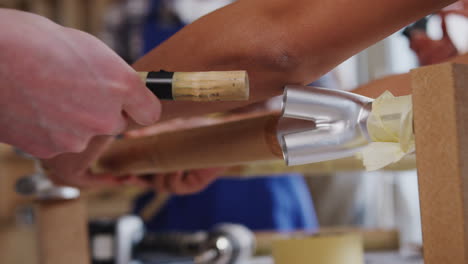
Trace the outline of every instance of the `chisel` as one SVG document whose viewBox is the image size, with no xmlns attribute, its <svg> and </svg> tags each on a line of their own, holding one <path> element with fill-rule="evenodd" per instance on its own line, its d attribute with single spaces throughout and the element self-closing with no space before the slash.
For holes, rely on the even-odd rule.
<svg viewBox="0 0 468 264">
<path fill-rule="evenodd" d="M 139 138 L 116 140 L 102 155 L 91 168 L 95 172 L 109 172 L 117 175 L 128 174 L 140 174 L 156 172 L 168 172 L 187 169 L 231 166 L 254 162 L 274 160 L 284 160 L 289 165 L 297 165 L 313 163 L 353 156 L 372 142 L 369 133 L 367 123 L 373 104 L 373 99 L 344 91 L 289 85 L 284 91 L 282 112 L 266 112 L 231 121 L 187 129 L 182 129 Z M 382 116 L 382 122 L 389 124 L 399 124 L 400 114 L 395 112 Z M 399 109 L 397 104 L 394 109 Z"/>
<path fill-rule="evenodd" d="M 185 169 L 230 166 L 252 162 L 283 159 L 290 165 L 310 163 L 350 156 L 363 146 L 367 145 L 369 141 L 365 124 L 365 120 L 370 110 L 372 99 L 347 92 L 310 87 L 294 86 L 286 86 L 283 98 L 283 113 L 275 112 L 266 112 L 232 121 L 188 129 L 178 130 L 146 137 L 118 140 L 100 157 L 92 168 L 93 172 L 110 172 L 116 174 L 163 172 Z"/>
</svg>

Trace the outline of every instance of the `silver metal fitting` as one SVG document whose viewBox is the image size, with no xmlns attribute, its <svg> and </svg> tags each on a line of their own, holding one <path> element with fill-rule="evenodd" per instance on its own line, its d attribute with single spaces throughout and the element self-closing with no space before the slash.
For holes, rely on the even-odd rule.
<svg viewBox="0 0 468 264">
<path fill-rule="evenodd" d="M 79 197 L 80 193 L 79 189 L 73 187 L 59 186 L 54 185 L 50 179 L 48 179 L 40 164 L 38 160 L 35 159 L 36 173 L 29 175 L 17 180 L 15 188 L 18 193 L 25 196 L 29 196 L 39 200 L 66 200 L 75 199 Z"/>
<path fill-rule="evenodd" d="M 288 165 L 298 165 L 342 158 L 353 155 L 370 142 L 366 124 L 367 119 L 372 107 L 372 99 L 367 97 L 344 91 L 313 87 L 293 85 L 287 85 L 284 91 L 282 109 L 282 119 L 296 119 L 304 124 L 302 128 L 297 127 L 293 130 L 278 129 L 278 138 L 282 148 L 284 159 Z"/>
<path fill-rule="evenodd" d="M 52 182 L 41 173 L 35 173 L 35 174 L 28 176 L 23 177 L 16 182 L 16 190 L 19 194 L 33 197 L 39 200 L 65 200 L 74 199 L 79 197 L 80 193 L 79 189 L 72 187 L 58 186 L 54 186 Z"/>
</svg>

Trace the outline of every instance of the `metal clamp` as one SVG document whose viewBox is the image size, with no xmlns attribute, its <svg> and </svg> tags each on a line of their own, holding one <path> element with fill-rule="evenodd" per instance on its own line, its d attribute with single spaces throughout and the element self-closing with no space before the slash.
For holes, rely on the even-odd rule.
<svg viewBox="0 0 468 264">
<path fill-rule="evenodd" d="M 282 119 L 292 119 L 307 121 L 301 130 L 296 127 L 294 131 L 283 129 L 278 129 L 278 138 L 282 148 L 284 159 L 288 165 L 299 165 L 347 157 L 353 155 L 370 142 L 366 122 L 372 107 L 372 99 L 349 92 L 322 88 L 293 85 L 287 85 L 284 91 L 282 109 Z"/>
<path fill-rule="evenodd" d="M 27 196 L 32 196 L 37 199 L 42 200 L 67 200 L 79 198 L 80 192 L 77 188 L 71 187 L 60 186 L 56 186 L 43 174 L 39 173 L 35 173 L 35 174 L 28 176 L 23 177 L 16 182 L 16 191 L 21 194 Z"/>
<path fill-rule="evenodd" d="M 53 184 L 51 180 L 47 178 L 46 174 L 43 170 L 38 160 L 22 152 L 17 153 L 27 158 L 33 159 L 35 162 L 36 171 L 33 175 L 26 176 L 18 180 L 17 181 L 15 187 L 17 192 L 22 195 L 27 196 L 31 196 L 39 200 L 69 200 L 78 198 L 80 195 L 79 189 L 73 187 L 61 186 L 57 186 Z"/>
</svg>

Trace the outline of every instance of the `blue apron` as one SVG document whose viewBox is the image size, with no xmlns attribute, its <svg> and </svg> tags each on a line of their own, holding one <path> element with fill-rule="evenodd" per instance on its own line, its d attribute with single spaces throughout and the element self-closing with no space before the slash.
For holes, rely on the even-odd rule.
<svg viewBox="0 0 468 264">
<path fill-rule="evenodd" d="M 192 231 L 203 229 L 209 229 L 215 225 L 222 222 L 240 223 L 254 230 L 276 230 L 280 231 L 303 230 L 313 230 L 319 227 L 310 194 L 303 178 L 300 174 L 286 174 L 281 176 L 269 177 L 262 177 L 251 179 L 219 179 L 200 193 L 184 196 L 173 196 L 161 210 L 158 214 L 146 223 L 148 230 L 153 231 L 169 230 Z M 152 1 L 152 11 L 144 26 L 144 42 L 145 52 L 147 52 L 178 31 L 184 25 L 176 24 L 171 26 L 158 24 L 155 10 L 159 7 L 159 1 Z M 134 212 L 138 214 L 146 204 L 153 199 L 155 194 L 151 191 L 140 196 L 135 202 Z"/>
</svg>

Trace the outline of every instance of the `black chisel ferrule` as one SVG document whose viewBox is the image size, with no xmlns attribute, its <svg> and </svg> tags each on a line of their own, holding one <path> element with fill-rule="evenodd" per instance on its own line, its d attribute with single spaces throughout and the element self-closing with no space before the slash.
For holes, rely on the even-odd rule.
<svg viewBox="0 0 468 264">
<path fill-rule="evenodd" d="M 173 100 L 172 83 L 172 79 L 175 72 L 158 71 L 160 72 L 148 72 L 148 74 L 145 82 L 148 89 L 160 99 L 165 100 Z"/>
</svg>

